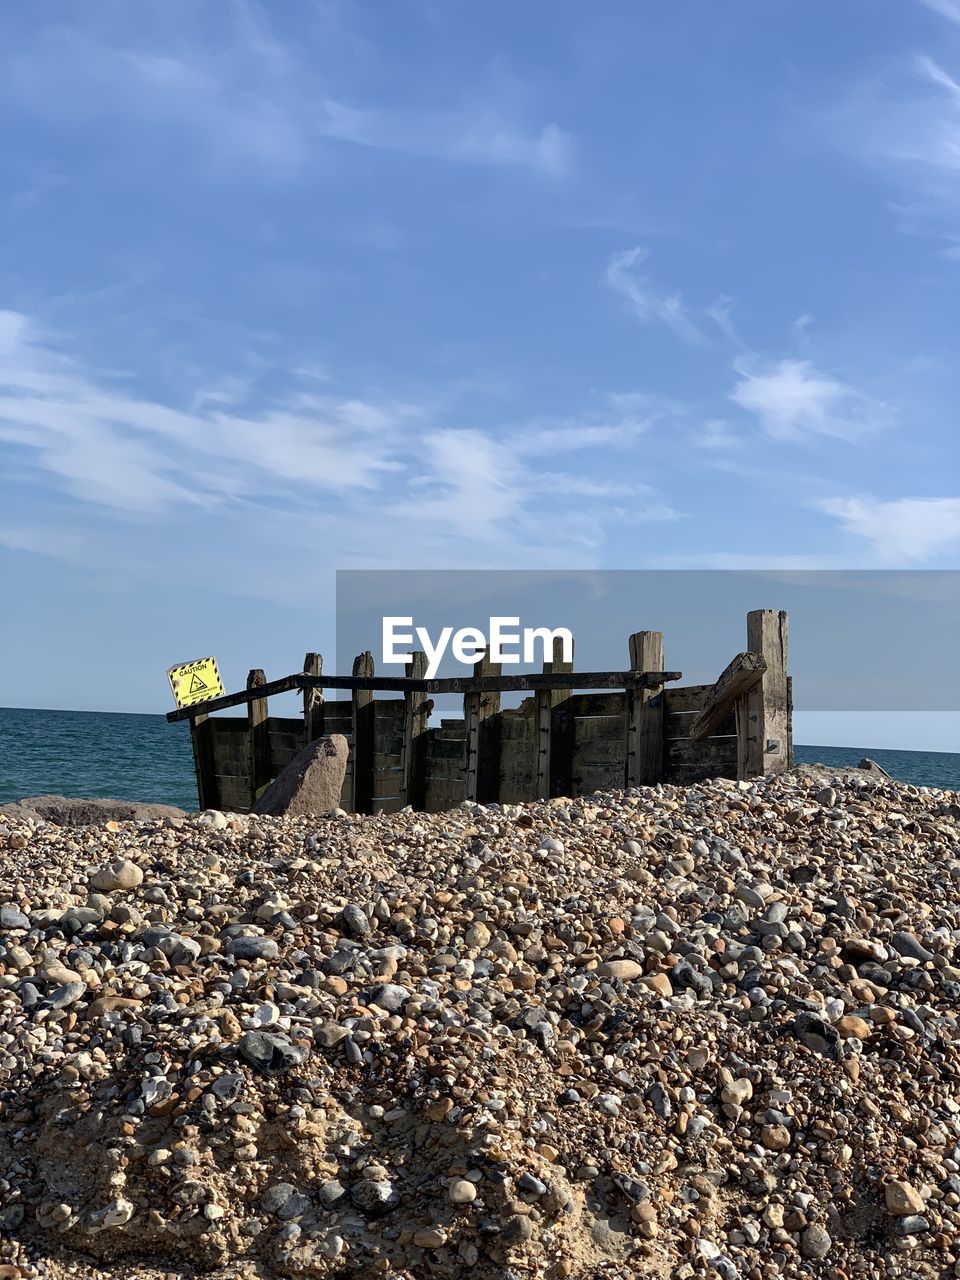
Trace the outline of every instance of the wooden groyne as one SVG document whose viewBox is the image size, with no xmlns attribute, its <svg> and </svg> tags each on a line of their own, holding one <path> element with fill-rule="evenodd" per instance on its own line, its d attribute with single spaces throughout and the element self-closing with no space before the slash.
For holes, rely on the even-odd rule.
<svg viewBox="0 0 960 1280">
<path fill-rule="evenodd" d="M 345 809 L 363 813 L 395 811 L 407 805 L 434 812 L 469 800 L 511 803 L 663 782 L 691 783 L 718 776 L 743 779 L 784 770 L 792 761 L 792 691 L 787 669 L 787 614 L 781 611 L 759 610 L 747 614 L 747 648 L 730 662 L 712 685 L 681 686 L 682 673 L 665 670 L 663 633 L 645 630 L 629 636 L 629 670 L 579 673 L 561 659 L 559 645 L 540 673 L 506 675 L 485 657 L 470 676 L 426 679 L 426 655 L 416 652 L 403 677 L 376 677 L 370 652 L 357 656 L 350 676 L 324 675 L 320 654 L 307 653 L 302 672 L 268 682 L 262 669 L 251 670 L 244 690 L 168 714 L 167 720 L 190 722 L 200 807 L 247 812 L 272 780 L 306 744 L 325 734 L 344 734 L 351 746 L 341 802 Z M 269 716 L 268 698 L 292 691 L 302 692 L 304 710 L 299 718 Z M 434 696 L 462 696 L 464 716 L 430 725 Z M 516 709 L 501 708 L 502 693 L 530 694 Z M 244 706 L 243 716 L 214 716 L 215 712 Z M 344 692 L 350 697 L 328 699 L 324 691 Z"/>
</svg>

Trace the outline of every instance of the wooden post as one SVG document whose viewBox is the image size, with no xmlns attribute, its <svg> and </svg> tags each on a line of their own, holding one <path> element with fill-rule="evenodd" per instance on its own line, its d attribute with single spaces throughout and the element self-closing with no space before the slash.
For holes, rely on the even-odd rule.
<svg viewBox="0 0 960 1280">
<path fill-rule="evenodd" d="M 426 800 L 426 753 L 428 721 L 433 704 L 426 693 L 408 692 L 404 696 L 404 731 L 402 769 L 403 805 L 419 810 L 424 809 Z M 416 650 L 412 655 L 412 661 L 405 666 L 405 675 L 409 678 L 424 679 L 427 666 L 426 653 Z"/>
<path fill-rule="evenodd" d="M 206 713 L 200 713 L 189 717 L 196 777 L 199 811 L 219 807 L 219 790 L 216 777 L 212 733 L 212 723 Z"/>
<path fill-rule="evenodd" d="M 464 716 L 466 728 L 466 798 L 483 803 L 496 802 L 499 794 L 500 745 L 499 722 L 501 695 L 499 691 L 487 691 L 482 693 L 468 693 L 464 695 Z M 480 677 L 492 677 L 501 675 L 501 665 L 490 661 L 489 654 L 485 652 L 475 665 L 475 676 Z"/>
<path fill-rule="evenodd" d="M 572 761 L 572 725 L 568 717 L 555 714 L 558 707 L 572 695 L 569 689 L 545 689 L 535 691 L 535 708 L 537 755 L 536 772 L 536 798 L 541 799 L 568 794 L 570 789 L 570 768 Z M 566 661 L 563 657 L 563 643 L 561 637 L 554 637 L 551 661 L 544 661 L 543 673 L 560 673 L 573 671 L 573 660 Z"/>
<path fill-rule="evenodd" d="M 358 813 L 372 813 L 374 786 L 374 695 L 371 689 L 357 688 L 352 693 L 352 725 L 353 753 L 351 810 Z M 372 653 L 368 651 L 355 658 L 352 671 L 353 677 L 374 677 L 374 661 Z"/>
<path fill-rule="evenodd" d="M 626 702 L 627 740 L 625 782 L 627 786 L 656 785 L 662 780 L 664 720 L 663 687 L 655 689 L 627 688 Z M 658 631 L 642 631 L 629 636 L 630 671 L 639 673 L 664 670 L 664 648 L 663 633 Z"/>
<path fill-rule="evenodd" d="M 268 720 L 268 699 L 259 697 L 248 702 L 248 753 L 250 788 L 250 803 L 251 809 L 271 780 L 271 767 Z M 248 690 L 261 687 L 267 682 L 263 669 L 251 669 L 248 675 L 246 686 Z"/>
<path fill-rule="evenodd" d="M 755 610 L 747 614 L 747 648 L 765 658 L 766 670 L 758 684 L 737 703 L 738 744 L 738 778 L 744 779 L 783 771 L 788 767 L 791 753 L 790 702 L 787 683 L 787 615 L 785 611 Z"/>
<path fill-rule="evenodd" d="M 324 706 L 323 691 L 318 688 L 303 689 L 304 743 L 308 745 L 324 734 Z M 318 676 L 322 675 L 322 654 L 309 652 L 305 655 L 303 668 L 304 674 Z"/>
</svg>

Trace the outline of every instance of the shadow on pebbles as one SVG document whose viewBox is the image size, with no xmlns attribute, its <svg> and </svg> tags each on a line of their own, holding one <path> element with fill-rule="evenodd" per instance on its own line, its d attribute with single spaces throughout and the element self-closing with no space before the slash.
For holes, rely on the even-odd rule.
<svg viewBox="0 0 960 1280">
<path fill-rule="evenodd" d="M 516 806 L 463 806 L 447 813 L 283 819 L 205 813 L 65 828 L 11 812 L 0 818 L 0 1280 L 77 1277 L 438 1277 L 544 1280 L 608 1278 L 957 1277 L 960 1195 L 960 807 L 954 794 L 822 771 L 742 784 L 718 781 Z"/>
</svg>

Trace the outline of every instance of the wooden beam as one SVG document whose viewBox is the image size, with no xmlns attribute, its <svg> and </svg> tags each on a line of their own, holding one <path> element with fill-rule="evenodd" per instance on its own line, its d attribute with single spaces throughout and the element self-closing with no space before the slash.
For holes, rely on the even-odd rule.
<svg viewBox="0 0 960 1280">
<path fill-rule="evenodd" d="M 701 741 L 711 735 L 731 710 L 739 697 L 749 692 L 761 679 L 767 668 L 766 660 L 760 655 L 748 651 L 737 655 L 719 676 L 701 711 L 691 724 L 689 737 L 695 741 Z"/>
<path fill-rule="evenodd" d="M 412 679 L 403 677 L 311 676 L 300 673 L 267 683 L 257 694 L 241 691 L 202 703 L 203 712 L 208 714 L 246 703 L 256 696 L 270 697 L 294 690 L 313 688 L 353 690 L 360 688 L 372 691 L 419 692 L 430 695 L 455 694 L 461 695 L 472 692 L 534 692 L 538 689 L 660 689 L 664 684 L 682 679 L 682 672 L 653 670 L 647 672 L 625 671 L 550 673 L 531 673 L 513 676 Z M 165 718 L 170 722 L 189 719 L 198 708 L 185 708 L 168 713 Z"/>
<path fill-rule="evenodd" d="M 199 809 L 202 812 L 208 809 L 219 807 L 220 799 L 217 781 L 212 734 L 212 725 L 206 712 L 190 716 L 191 739 L 194 759 Z"/>
<path fill-rule="evenodd" d="M 545 799 L 570 793 L 570 771 L 572 760 L 572 719 L 557 714 L 558 707 L 571 696 L 569 688 L 540 688 L 535 691 L 535 707 L 537 758 L 535 775 L 537 799 Z M 561 637 L 554 637 L 551 660 L 543 662 L 544 674 L 568 674 L 573 672 L 573 660 L 565 661 L 563 657 L 563 645 Z"/>
<path fill-rule="evenodd" d="M 499 793 L 499 729 L 500 693 L 498 687 L 467 692 L 464 697 L 464 717 L 466 724 L 466 798 L 488 804 L 497 800 Z M 499 681 L 501 665 L 490 661 L 489 654 L 485 652 L 475 665 L 476 681 Z"/>
<path fill-rule="evenodd" d="M 747 649 L 765 658 L 767 668 L 761 679 L 738 703 L 739 731 L 738 776 L 746 778 L 781 772 L 787 768 L 790 757 L 790 719 L 787 677 L 788 619 L 785 611 L 757 610 L 747 614 Z"/>
<path fill-rule="evenodd" d="M 322 688 L 314 686 L 303 688 L 304 745 L 308 745 L 324 734 L 324 702 Z M 322 676 L 322 655 L 309 651 L 304 658 L 304 676 Z"/>
<path fill-rule="evenodd" d="M 247 689 L 252 695 L 248 703 L 247 721 L 248 725 L 248 753 L 250 777 L 250 803 L 252 808 L 272 779 L 268 721 L 268 700 L 261 692 L 266 684 L 265 674 L 262 669 L 251 669 L 247 679 Z"/>
<path fill-rule="evenodd" d="M 664 706 L 662 680 L 656 679 L 647 683 L 644 678 L 654 673 L 662 673 L 664 661 L 663 632 L 643 631 L 629 636 L 631 672 L 638 679 L 627 686 L 625 782 L 627 786 L 657 785 L 663 778 L 663 728 Z"/>
<path fill-rule="evenodd" d="M 426 807 L 426 751 L 428 724 L 432 703 L 423 693 L 405 692 L 404 697 L 405 704 L 404 723 L 404 737 L 402 753 L 402 803 L 420 811 Z M 426 653 L 415 651 L 405 669 L 408 679 L 418 679 L 423 677 L 427 664 Z"/>
<path fill-rule="evenodd" d="M 352 706 L 352 738 L 353 760 L 350 809 L 358 813 L 371 813 L 374 792 L 374 692 L 369 682 L 374 672 L 373 654 L 368 651 L 354 658 L 353 675 L 359 682 L 353 687 Z"/>
</svg>

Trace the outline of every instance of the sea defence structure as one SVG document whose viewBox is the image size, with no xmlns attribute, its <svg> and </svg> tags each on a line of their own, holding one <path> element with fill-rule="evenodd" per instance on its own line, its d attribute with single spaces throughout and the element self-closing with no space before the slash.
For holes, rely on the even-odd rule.
<svg viewBox="0 0 960 1280">
<path fill-rule="evenodd" d="M 200 808 L 248 812 L 268 785 L 305 745 L 326 734 L 344 734 L 351 743 L 341 803 L 345 810 L 363 813 L 392 812 L 408 806 L 429 811 L 447 810 L 467 799 L 485 803 L 516 803 L 632 786 L 698 782 L 715 776 L 741 780 L 784 771 L 792 762 L 792 684 L 787 672 L 787 615 L 784 611 L 756 610 L 747 614 L 747 648 L 732 659 L 712 685 L 678 685 L 683 673 L 665 670 L 663 632 L 641 631 L 629 636 L 629 670 L 578 672 L 561 659 L 559 645 L 541 673 L 506 675 L 484 656 L 468 677 L 426 679 L 426 656 L 416 652 L 403 677 L 376 676 L 371 652 L 356 657 L 351 676 L 324 675 L 320 654 L 307 653 L 303 671 L 269 682 L 261 669 L 251 670 L 244 690 L 168 714 L 167 720 L 190 722 Z M 268 698 L 293 691 L 303 693 L 302 717 L 270 716 Z M 462 696 L 464 715 L 429 724 L 434 698 L 446 695 Z M 501 694 L 529 694 L 517 708 L 501 708 Z M 241 716 L 216 716 L 214 712 L 245 707 Z M 326 699 L 323 691 L 347 693 L 347 698 Z"/>
</svg>

